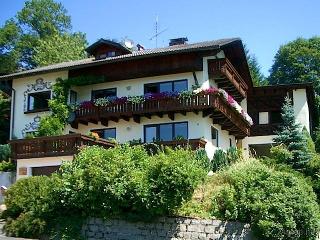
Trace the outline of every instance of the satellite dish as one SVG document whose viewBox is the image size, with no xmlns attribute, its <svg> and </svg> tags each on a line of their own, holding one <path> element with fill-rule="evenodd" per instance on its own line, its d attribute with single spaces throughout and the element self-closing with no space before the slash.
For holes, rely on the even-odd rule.
<svg viewBox="0 0 320 240">
<path fill-rule="evenodd" d="M 127 49 L 132 49 L 134 45 L 134 44 L 133 40 L 127 39 L 125 39 L 124 43 L 125 47 L 129 48 Z"/>
</svg>

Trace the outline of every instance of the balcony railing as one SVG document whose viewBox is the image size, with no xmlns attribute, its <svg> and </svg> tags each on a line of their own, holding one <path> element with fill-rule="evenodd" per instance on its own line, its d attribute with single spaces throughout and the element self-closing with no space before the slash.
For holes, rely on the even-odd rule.
<svg viewBox="0 0 320 240">
<path fill-rule="evenodd" d="M 79 134 L 71 134 L 67 135 L 46 137 L 39 137 L 31 139 L 26 139 L 12 140 L 9 142 L 12 150 L 12 159 L 23 159 L 34 158 L 49 157 L 60 156 L 73 155 L 78 152 L 80 147 L 85 146 L 89 146 L 96 145 L 108 148 L 114 147 L 114 144 L 108 141 L 99 139 L 100 140 L 95 140 L 87 136 Z"/>
<path fill-rule="evenodd" d="M 276 135 L 276 131 L 279 130 L 280 124 L 280 123 L 278 124 L 271 124 L 257 125 L 253 125 L 251 129 L 251 136 L 263 136 L 272 135 Z"/>
<path fill-rule="evenodd" d="M 115 146 L 115 144 L 110 142 L 103 139 L 95 140 L 87 136 L 79 134 L 70 134 L 68 135 L 55 136 L 47 137 L 39 137 L 31 139 L 25 139 L 13 140 L 9 142 L 11 146 L 12 152 L 12 158 L 16 160 L 18 159 L 41 158 L 45 157 L 68 156 L 78 153 L 82 146 L 91 146 L 95 145 L 100 146 L 106 148 L 111 148 Z M 160 141 L 155 144 L 166 146 L 172 147 L 172 148 L 180 146 L 181 147 L 189 147 L 194 150 L 200 148 L 204 148 L 206 143 L 205 139 L 191 139 L 187 140 Z"/>
<path fill-rule="evenodd" d="M 209 75 L 213 77 L 215 81 L 218 85 L 218 87 L 224 89 L 229 93 L 236 99 L 239 101 L 246 97 L 248 88 L 248 86 L 244 79 L 242 78 L 238 72 L 227 58 L 223 58 L 225 59 L 221 59 L 209 60 Z"/>
<path fill-rule="evenodd" d="M 211 116 L 214 122 L 220 124 L 224 130 L 227 130 L 238 138 L 242 138 L 249 135 L 250 129 L 250 125 L 239 112 L 238 112 L 218 94 L 201 94 L 199 95 L 194 95 L 188 98 L 175 98 L 177 97 L 152 100 L 145 100 L 144 102 L 136 103 L 127 102 L 123 103 L 114 103 L 107 106 L 93 106 L 86 108 L 81 108 L 75 111 L 74 121 L 71 124 L 72 127 L 77 128 L 79 123 L 84 124 L 102 122 L 100 123 L 108 127 L 108 121 L 118 121 L 119 119 L 123 119 L 127 121 L 132 117 L 135 122 L 140 123 L 140 117 L 150 117 L 153 115 L 157 115 L 161 118 L 166 113 L 171 120 L 174 120 L 174 114 L 177 113 L 195 112 L 197 115 L 201 110 L 204 116 Z"/>
</svg>

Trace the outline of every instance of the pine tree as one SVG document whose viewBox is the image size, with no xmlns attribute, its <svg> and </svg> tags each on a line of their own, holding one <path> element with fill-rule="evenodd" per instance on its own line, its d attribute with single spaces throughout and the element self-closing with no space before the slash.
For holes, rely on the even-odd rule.
<svg viewBox="0 0 320 240">
<path fill-rule="evenodd" d="M 292 154 L 293 158 L 288 160 L 287 164 L 291 164 L 293 168 L 300 169 L 304 167 L 306 163 L 310 160 L 310 156 L 309 152 L 307 148 L 307 142 L 305 137 L 302 131 L 302 128 L 300 124 L 296 123 L 294 115 L 294 110 L 290 98 L 286 98 L 283 106 L 281 115 L 283 121 L 278 132 L 277 131 L 277 136 L 273 139 L 276 144 L 281 144 L 285 146 Z"/>
</svg>

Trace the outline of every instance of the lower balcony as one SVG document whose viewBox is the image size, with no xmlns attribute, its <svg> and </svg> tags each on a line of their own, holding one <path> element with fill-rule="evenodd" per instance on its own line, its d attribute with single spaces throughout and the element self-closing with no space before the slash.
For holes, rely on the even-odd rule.
<svg viewBox="0 0 320 240">
<path fill-rule="evenodd" d="M 102 139 L 96 140 L 87 136 L 79 134 L 71 134 L 67 135 L 57 136 L 43 137 L 39 137 L 30 139 L 26 139 L 12 140 L 9 142 L 11 147 L 12 155 L 12 159 L 19 159 L 38 158 L 60 156 L 64 156 L 73 155 L 77 153 L 82 146 L 89 146 L 96 145 L 108 148 L 114 147 L 114 143 L 107 141 Z"/>
<path fill-rule="evenodd" d="M 78 134 L 71 134 L 67 135 L 56 136 L 46 137 L 39 137 L 31 139 L 25 139 L 13 140 L 9 142 L 12 150 L 12 159 L 16 160 L 19 159 L 42 158 L 47 157 L 64 156 L 68 156 L 73 155 L 79 152 L 79 149 L 84 146 L 91 146 L 95 145 L 100 146 L 106 148 L 111 148 L 115 146 L 115 143 L 102 139 L 95 140 L 92 138 L 84 135 Z M 181 140 L 165 141 L 155 142 L 159 145 L 168 146 L 173 148 L 178 147 L 189 147 L 194 150 L 200 148 L 204 148 L 206 143 L 205 139 L 192 139 L 186 140 Z"/>
<path fill-rule="evenodd" d="M 76 110 L 70 118 L 71 126 L 74 128 L 78 128 L 78 124 L 86 124 L 91 123 L 98 124 L 100 121 L 102 125 L 107 126 L 109 121 L 117 122 L 121 119 L 128 121 L 132 120 L 139 124 L 141 117 L 146 117 L 150 119 L 154 115 L 161 117 L 166 113 L 171 120 L 174 120 L 176 114 L 181 114 L 186 115 L 187 112 L 193 112 L 197 114 L 202 113 L 203 117 L 209 116 L 213 119 L 213 123 L 221 125 L 222 130 L 226 130 L 240 140 L 250 134 L 250 128 L 251 124 L 246 117 L 245 113 L 241 110 L 239 111 L 240 106 L 237 103 L 237 107 L 232 106 L 234 99 L 230 100 L 227 93 L 214 90 L 215 92 L 193 95 L 187 98 L 169 97 L 158 99 L 150 99 L 135 103 L 127 101 L 112 103 L 105 106 L 95 106 L 93 103 L 89 102 L 88 106 L 83 106 Z"/>
</svg>

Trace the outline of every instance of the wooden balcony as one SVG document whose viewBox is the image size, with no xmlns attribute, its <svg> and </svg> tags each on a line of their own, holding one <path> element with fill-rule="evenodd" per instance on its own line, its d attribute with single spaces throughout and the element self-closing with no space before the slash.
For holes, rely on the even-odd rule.
<svg viewBox="0 0 320 240">
<path fill-rule="evenodd" d="M 113 121 L 118 122 L 120 118 L 128 121 L 132 118 L 136 123 L 140 123 L 140 118 L 143 117 L 151 118 L 152 114 L 161 117 L 166 113 L 171 120 L 174 120 L 176 114 L 180 113 L 184 115 L 188 112 L 193 112 L 197 114 L 202 111 L 203 118 L 209 116 L 213 119 L 213 123 L 220 124 L 223 130 L 227 130 L 233 135 L 241 139 L 250 134 L 250 125 L 239 112 L 238 112 L 225 101 L 223 97 L 217 94 L 204 94 L 202 95 L 195 95 L 189 98 L 181 99 L 175 97 L 155 100 L 149 100 L 139 103 L 131 103 L 127 102 L 123 103 L 111 104 L 107 106 L 94 106 L 87 108 L 81 108 L 75 111 L 74 116 L 74 121 L 70 124 L 74 128 L 78 128 L 78 124 L 87 124 L 90 122 L 96 124 L 100 121 L 103 126 L 108 126 L 108 121 Z"/>
<path fill-rule="evenodd" d="M 276 135 L 275 131 L 279 130 L 279 128 L 280 124 L 265 124 L 263 125 L 253 125 L 251 128 L 250 136 L 263 136 L 272 135 Z"/>
<path fill-rule="evenodd" d="M 209 77 L 214 79 L 218 86 L 218 88 L 221 88 L 225 90 L 230 94 L 239 102 L 244 98 L 247 96 L 248 86 L 244 79 L 243 79 L 227 58 L 223 58 L 225 59 L 219 59 L 209 60 L 208 62 L 209 70 L 208 68 L 209 73 Z"/>
<path fill-rule="evenodd" d="M 12 159 L 21 159 L 36 158 L 49 157 L 60 156 L 73 155 L 78 152 L 80 147 L 85 146 L 89 146 L 96 145 L 108 148 L 114 147 L 114 144 L 108 141 L 102 139 L 96 140 L 84 135 L 78 134 L 70 134 L 68 135 L 57 136 L 45 137 L 39 137 L 31 139 L 25 139 L 13 140 L 9 141 L 11 147 L 12 153 Z"/>
</svg>

